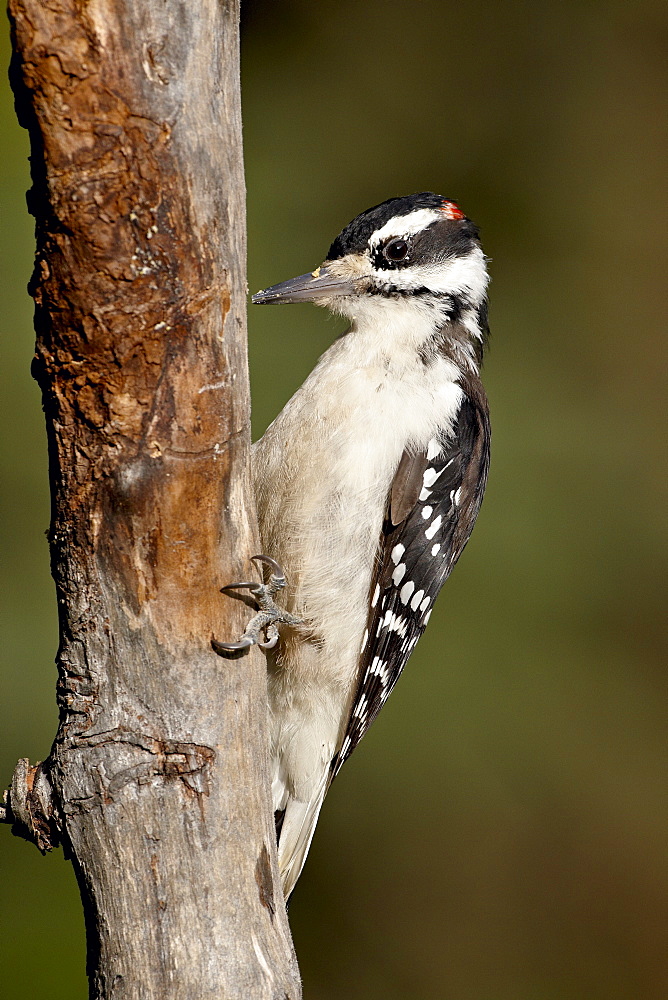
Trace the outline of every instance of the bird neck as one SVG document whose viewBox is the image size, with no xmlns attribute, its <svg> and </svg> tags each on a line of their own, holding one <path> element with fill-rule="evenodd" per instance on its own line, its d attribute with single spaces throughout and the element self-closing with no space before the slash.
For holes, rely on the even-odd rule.
<svg viewBox="0 0 668 1000">
<path fill-rule="evenodd" d="M 351 328 L 344 336 L 348 340 L 354 340 L 358 351 L 366 358 L 368 364 L 386 363 L 388 358 L 394 367 L 412 368 L 417 365 L 430 367 L 440 358 L 446 358 L 462 371 L 478 374 L 487 335 L 486 299 L 474 306 L 462 296 L 453 294 L 436 296 L 370 296 L 357 303 Z"/>
</svg>

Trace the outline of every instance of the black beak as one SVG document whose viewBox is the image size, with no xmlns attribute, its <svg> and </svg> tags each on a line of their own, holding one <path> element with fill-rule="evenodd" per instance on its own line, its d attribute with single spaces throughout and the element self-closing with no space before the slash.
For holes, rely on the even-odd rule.
<svg viewBox="0 0 668 1000">
<path fill-rule="evenodd" d="M 252 296 L 253 304 L 288 303 L 315 301 L 350 294 L 354 291 L 353 285 L 349 280 L 332 274 L 327 265 L 323 264 L 313 272 L 293 278 L 261 291 Z"/>
</svg>

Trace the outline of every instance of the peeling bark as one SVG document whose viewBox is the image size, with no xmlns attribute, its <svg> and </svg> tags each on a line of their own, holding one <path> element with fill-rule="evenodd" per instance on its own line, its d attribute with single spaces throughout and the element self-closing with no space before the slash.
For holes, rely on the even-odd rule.
<svg viewBox="0 0 668 1000">
<path fill-rule="evenodd" d="M 218 592 L 221 584 L 245 575 L 258 542 L 249 479 L 249 400 L 245 338 L 245 222 L 239 98 L 238 1 L 110 0 L 9 0 L 14 40 L 12 76 L 21 123 L 31 132 L 33 185 L 28 202 L 36 218 L 37 256 L 32 284 L 37 340 L 34 374 L 42 388 L 48 435 L 53 506 L 50 542 L 60 619 L 59 682 L 60 727 L 49 758 L 36 769 L 21 761 L 10 793 L 8 815 L 44 849 L 61 840 L 77 872 L 87 919 L 91 996 L 99 999 L 299 998 L 300 988 L 277 872 L 266 762 L 266 674 L 261 654 L 223 661 L 210 649 L 211 636 L 232 636 L 242 631 L 247 608 Z"/>
</svg>

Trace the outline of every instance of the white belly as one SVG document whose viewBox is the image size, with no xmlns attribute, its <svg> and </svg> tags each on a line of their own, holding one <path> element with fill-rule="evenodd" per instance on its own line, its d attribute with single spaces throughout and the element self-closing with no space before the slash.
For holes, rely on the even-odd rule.
<svg viewBox="0 0 668 1000">
<path fill-rule="evenodd" d="M 353 333 L 335 342 L 254 448 L 253 461 L 263 551 L 282 562 L 289 581 L 288 607 L 305 620 L 321 642 L 318 656 L 286 661 L 285 669 L 307 675 L 314 671 L 316 684 L 330 683 L 348 689 L 354 677 L 368 612 L 369 586 L 391 483 L 405 447 L 423 450 L 433 436 L 446 433 L 458 409 L 463 392 L 455 380 L 459 373 L 452 363 L 442 358 L 428 370 L 416 371 L 413 351 L 404 366 L 395 360 L 392 367 L 361 335 Z"/>
<path fill-rule="evenodd" d="M 307 803 L 323 792 L 323 776 L 344 735 L 348 708 L 354 691 L 363 636 L 367 623 L 370 584 L 390 487 L 405 447 L 423 451 L 434 436 L 445 437 L 459 408 L 463 392 L 456 381 L 459 370 L 443 357 L 428 368 L 415 365 L 415 345 L 402 357 L 395 349 L 391 365 L 378 342 L 356 330 L 334 343 L 253 449 L 253 470 L 263 551 L 281 562 L 288 579 L 284 604 L 304 621 L 307 635 L 287 635 L 269 660 L 269 689 L 274 767 L 274 807 L 281 810 L 288 801 Z"/>
</svg>

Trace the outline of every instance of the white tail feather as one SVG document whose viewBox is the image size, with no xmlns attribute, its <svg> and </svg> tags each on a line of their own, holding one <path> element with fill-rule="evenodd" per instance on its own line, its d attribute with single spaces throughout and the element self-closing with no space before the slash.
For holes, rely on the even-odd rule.
<svg viewBox="0 0 668 1000">
<path fill-rule="evenodd" d="M 278 860 L 284 895 L 287 900 L 299 877 L 306 859 L 314 833 L 318 818 L 329 783 L 329 767 L 326 767 L 313 797 L 307 803 L 288 796 L 278 846 Z"/>
</svg>

